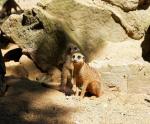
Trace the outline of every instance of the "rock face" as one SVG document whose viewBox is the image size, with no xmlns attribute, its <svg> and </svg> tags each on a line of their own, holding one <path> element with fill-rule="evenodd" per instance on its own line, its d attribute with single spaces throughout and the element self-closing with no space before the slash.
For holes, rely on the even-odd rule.
<svg viewBox="0 0 150 124">
<path fill-rule="evenodd" d="M 131 11 L 138 9 L 143 9 L 141 8 L 145 9 L 148 8 L 149 4 L 150 6 L 150 1 L 148 0 L 102 0 L 108 2 L 109 3 L 118 7 L 119 7 L 125 11 L 128 11 L 126 12 Z"/>
<path fill-rule="evenodd" d="M 133 92 L 136 87 L 141 89 L 142 82 L 145 78 L 145 84 L 147 84 L 150 79 L 147 74 L 142 77 L 138 75 L 150 72 L 147 69 L 150 65 L 142 59 L 142 51 L 141 47 L 142 39 L 144 35 L 150 24 L 150 7 L 143 8 L 144 2 L 146 1 L 140 0 L 132 0 L 128 1 L 122 0 L 102 0 L 104 1 L 96 0 L 62 0 L 64 1 L 58 0 L 46 0 L 44 1 L 40 1 L 37 6 L 30 10 L 25 11 L 23 15 L 12 15 L 3 23 L 2 27 L 2 31 L 8 36 L 23 49 L 23 53 L 27 54 L 39 68 L 43 71 L 48 72 L 52 66 L 57 66 L 57 64 L 62 55 L 65 50 L 68 43 L 72 42 L 78 45 L 82 52 L 84 53 L 91 65 L 99 69 L 102 74 L 102 79 L 104 83 L 111 87 L 112 86 L 118 87 L 119 90 Z M 141 66 L 145 68 L 145 72 L 137 70 L 141 70 Z M 133 86 L 138 81 L 139 85 Z M 147 91 L 143 89 L 141 92 Z"/>
<path fill-rule="evenodd" d="M 28 58 L 27 56 L 23 55 L 20 59 L 20 61 L 19 61 L 22 66 L 26 71 L 28 74 L 28 79 L 35 81 L 36 81 L 36 78 L 40 76 L 38 75 L 41 75 L 41 73 L 39 69 L 37 69 L 37 68 L 33 62 L 33 61 Z"/>
<path fill-rule="evenodd" d="M 115 44 L 115 43 L 108 44 L 105 50 L 103 50 L 103 52 L 101 56 L 91 62 L 90 61 L 90 65 L 98 70 L 101 74 L 102 81 L 105 85 L 106 83 L 106 89 L 114 90 L 114 86 L 115 88 L 115 90 L 132 93 L 145 93 L 149 94 L 150 92 L 149 90 L 150 86 L 150 81 L 149 83 L 150 78 L 149 73 L 150 75 L 149 67 L 150 69 L 150 65 L 149 63 L 144 61 L 141 56 L 142 54 L 141 43 L 143 42 L 139 41 L 136 41 L 130 40 L 124 42 Z"/>
<path fill-rule="evenodd" d="M 111 3 L 111 4 L 119 7 L 125 11 L 129 11 L 137 9 L 139 2 L 139 0 L 127 0 L 129 1 L 123 0 L 104 0 L 107 2 Z"/>
<path fill-rule="evenodd" d="M 21 78 L 27 78 L 28 77 L 28 73 L 22 65 L 18 62 L 11 61 L 9 62 L 4 63 L 6 64 L 6 73 L 7 71 L 6 76 L 13 76 Z"/>
</svg>

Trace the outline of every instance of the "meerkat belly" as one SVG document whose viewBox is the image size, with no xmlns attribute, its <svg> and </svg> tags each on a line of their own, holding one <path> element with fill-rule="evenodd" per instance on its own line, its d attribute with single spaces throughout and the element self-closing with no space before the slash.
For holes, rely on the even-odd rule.
<svg viewBox="0 0 150 124">
<path fill-rule="evenodd" d="M 78 75 L 76 77 L 76 86 L 78 87 L 82 87 L 83 83 L 83 79 Z"/>
</svg>

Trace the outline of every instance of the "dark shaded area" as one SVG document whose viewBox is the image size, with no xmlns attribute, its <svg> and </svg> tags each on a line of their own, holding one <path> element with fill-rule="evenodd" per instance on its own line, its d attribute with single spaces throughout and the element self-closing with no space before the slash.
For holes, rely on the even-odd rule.
<svg viewBox="0 0 150 124">
<path fill-rule="evenodd" d="M 14 43 L 14 42 L 11 38 L 7 36 L 1 31 L 0 32 L 1 32 L 0 35 L 0 49 L 4 49 L 8 47 L 7 46 L 10 44 L 8 43 Z"/>
<path fill-rule="evenodd" d="M 62 60 L 61 56 L 62 58 L 62 54 L 66 48 L 68 43 L 68 39 L 66 33 L 62 30 L 58 30 L 58 29 L 54 31 L 54 34 L 56 34 L 56 40 L 57 48 L 58 48 L 56 52 L 56 55 L 55 54 L 56 59 L 55 57 L 56 60 L 54 64 L 56 66 L 58 66 L 59 69 L 62 70 L 62 65 L 58 65 L 57 64 L 60 60 L 61 58 Z M 56 57 L 56 56 L 57 54 L 57 57 Z"/>
<path fill-rule="evenodd" d="M 28 25 L 30 25 L 30 21 L 29 23 L 28 18 L 26 15 L 23 15 L 22 24 L 23 26 Z"/>
<path fill-rule="evenodd" d="M 139 0 L 138 10 L 139 8 L 139 10 L 144 9 L 144 10 L 148 9 L 148 8 L 150 5 L 150 0 Z"/>
<path fill-rule="evenodd" d="M 43 23 L 36 17 L 36 13 L 32 10 L 33 11 L 27 11 L 23 14 L 22 25 L 25 26 L 29 26 L 31 30 L 37 30 L 44 29 Z"/>
<path fill-rule="evenodd" d="M 17 48 L 12 50 L 11 50 L 7 52 L 4 56 L 4 61 L 7 62 L 13 60 L 16 62 L 19 62 L 20 57 L 23 55 L 22 50 L 21 48 Z"/>
<path fill-rule="evenodd" d="M 43 23 L 39 21 L 40 22 L 31 27 L 32 30 L 37 30 L 44 29 Z"/>
<path fill-rule="evenodd" d="M 35 16 L 37 15 L 34 11 L 33 9 L 32 11 L 32 15 Z"/>
<path fill-rule="evenodd" d="M 6 90 L 6 85 L 4 77 L 6 73 L 6 69 L 5 65 L 2 54 L 1 49 L 0 50 L 0 96 L 3 96 Z"/>
<path fill-rule="evenodd" d="M 72 110 L 63 106 L 56 105 L 50 102 L 48 105 L 46 103 L 46 107 L 44 104 L 42 108 L 37 105 L 33 106 L 32 107 L 32 103 L 38 98 L 41 98 L 41 94 L 42 95 L 46 92 L 54 92 L 49 89 L 47 89 L 41 86 L 42 85 L 37 82 L 34 82 L 27 79 L 20 79 L 13 77 L 6 77 L 6 81 L 9 86 L 8 91 L 7 91 L 5 96 L 4 97 L 0 97 L 0 124 L 54 124 L 52 123 L 56 124 L 58 123 L 62 124 L 66 124 L 68 123 L 66 119 L 63 119 L 69 115 L 71 114 L 69 113 L 76 110 Z M 43 102 L 43 104 L 46 102 L 41 100 L 41 103 L 37 103 L 41 105 Z"/>
<path fill-rule="evenodd" d="M 5 17 L 10 15 L 12 14 L 11 10 L 12 12 L 12 9 L 14 9 L 16 13 L 22 13 L 23 11 L 19 5 L 14 1 L 16 0 L 6 0 L 2 7 L 2 9 L 0 13 L 0 18 L 5 18 Z M 19 9 L 20 10 L 17 9 L 18 7 Z"/>
<path fill-rule="evenodd" d="M 150 100 L 148 99 L 143 99 L 147 102 L 150 103 Z"/>
<path fill-rule="evenodd" d="M 45 53 L 46 54 L 49 59 L 49 61 L 47 61 L 47 57 L 46 60 L 44 60 L 45 58 L 43 58 L 43 59 L 42 61 L 47 64 L 49 63 L 49 68 L 46 68 L 46 71 L 43 67 L 42 69 L 40 62 L 42 60 L 38 60 L 41 58 L 39 58 L 39 54 L 44 54 L 44 53 L 41 53 L 40 52 L 41 50 L 42 52 L 41 47 L 46 44 L 49 45 L 47 41 L 43 42 L 39 41 L 39 43 L 42 43 L 37 46 L 37 50 L 36 53 L 34 53 L 33 57 L 35 58 L 32 59 L 38 68 L 38 70 L 39 68 L 42 72 L 47 73 L 47 71 L 51 69 L 51 67 L 55 66 L 59 68 L 60 70 L 62 69 L 62 65 L 58 65 L 58 63 L 60 60 L 62 56 L 62 54 L 67 46 L 68 40 L 64 31 L 56 29 L 56 30 L 53 31 L 55 39 L 55 42 L 52 43 L 51 46 L 48 47 L 52 47 L 50 48 L 54 50 L 53 51 L 52 53 L 49 53 L 50 55 L 47 53 Z M 30 53 L 31 58 L 32 58 L 32 54 Z M 45 51 L 43 52 L 48 52 L 49 51 Z M 34 61 L 35 60 L 37 61 Z"/>
<path fill-rule="evenodd" d="M 144 40 L 141 45 L 142 49 L 142 56 L 145 61 L 149 61 L 150 63 L 150 26 L 145 34 L 145 36 Z"/>
<path fill-rule="evenodd" d="M 29 23 L 28 18 L 26 15 L 23 15 L 22 24 L 23 26 L 28 25 L 30 25 L 30 21 Z"/>
<path fill-rule="evenodd" d="M 22 25 L 24 26 L 28 26 L 32 24 L 39 22 L 38 21 L 36 17 L 32 16 L 32 14 L 29 10 L 29 13 L 28 11 L 23 14 Z"/>
</svg>

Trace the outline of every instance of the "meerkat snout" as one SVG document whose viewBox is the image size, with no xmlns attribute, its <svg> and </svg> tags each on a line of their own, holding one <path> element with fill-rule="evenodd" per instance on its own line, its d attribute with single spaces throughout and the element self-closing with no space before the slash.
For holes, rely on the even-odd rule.
<svg viewBox="0 0 150 124">
<path fill-rule="evenodd" d="M 85 60 L 85 58 L 83 54 L 79 53 L 74 53 L 72 56 L 72 62 L 75 63 L 83 63 Z"/>
</svg>

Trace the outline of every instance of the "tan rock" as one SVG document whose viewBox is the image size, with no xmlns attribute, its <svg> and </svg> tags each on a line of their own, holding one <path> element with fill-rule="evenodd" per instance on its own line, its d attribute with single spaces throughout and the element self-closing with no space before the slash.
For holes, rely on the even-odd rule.
<svg viewBox="0 0 150 124">
<path fill-rule="evenodd" d="M 125 11 L 129 11 L 136 10 L 138 8 L 139 2 L 141 0 L 102 0 L 105 1 L 111 4 L 119 7 Z"/>
<path fill-rule="evenodd" d="M 7 62 L 5 63 L 6 67 L 6 76 L 13 76 L 21 78 L 27 78 L 28 77 L 28 73 L 24 67 L 18 62 L 10 61 L 11 62 Z"/>
<path fill-rule="evenodd" d="M 48 74 L 49 75 L 51 79 L 50 78 L 51 83 L 53 83 L 60 84 L 61 82 L 61 72 L 57 67 L 53 67 L 49 69 Z"/>
<path fill-rule="evenodd" d="M 36 80 L 39 75 L 41 75 L 41 71 L 36 67 L 32 60 L 27 57 L 28 56 L 23 55 L 22 56 L 19 61 L 21 65 L 22 66 L 23 66 L 28 73 L 28 79 L 32 80 Z"/>
</svg>

